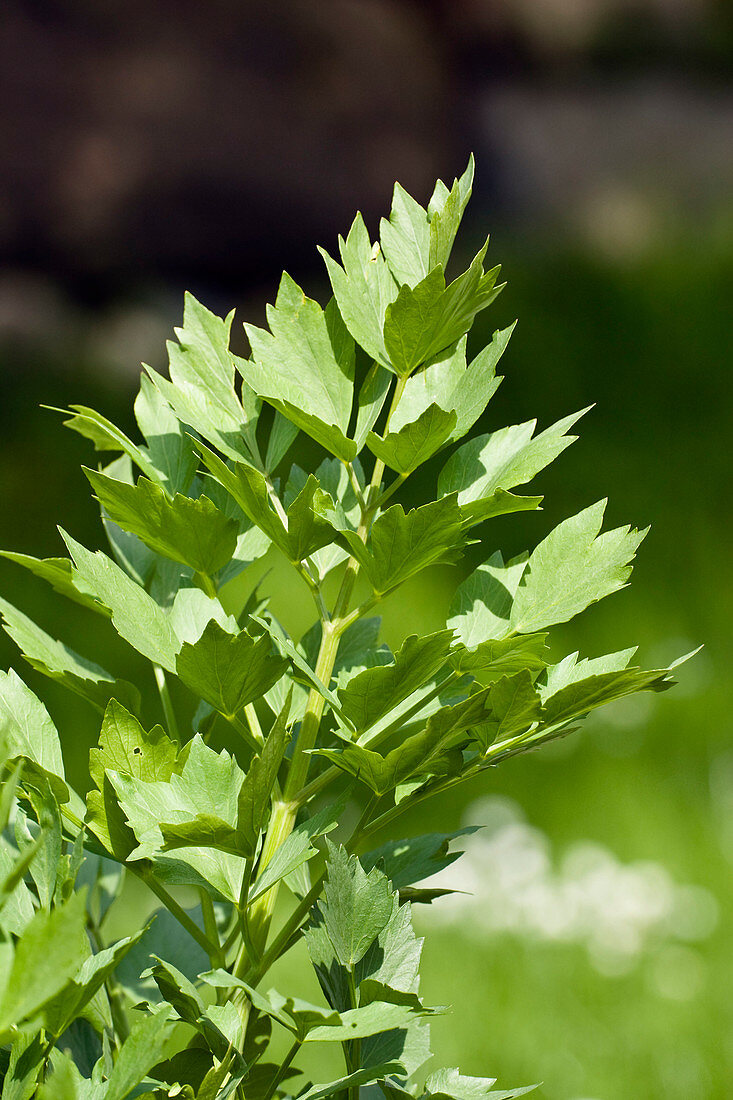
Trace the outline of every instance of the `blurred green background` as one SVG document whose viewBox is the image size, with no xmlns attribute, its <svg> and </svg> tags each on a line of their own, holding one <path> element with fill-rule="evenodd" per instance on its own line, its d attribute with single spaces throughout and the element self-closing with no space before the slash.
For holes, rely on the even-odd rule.
<svg viewBox="0 0 733 1100">
<path fill-rule="evenodd" d="M 537 481 L 545 509 L 492 522 L 459 570 L 438 570 L 407 586 L 383 606 L 383 638 L 394 646 L 407 632 L 441 626 L 453 587 L 470 567 L 498 547 L 510 554 L 531 547 L 558 521 L 607 494 L 609 523 L 652 524 L 629 589 L 582 615 L 558 640 L 557 657 L 576 648 L 589 657 L 638 643 L 641 663 L 653 668 L 705 642 L 673 692 L 618 703 L 593 719 L 583 734 L 512 762 L 403 823 L 405 832 L 486 824 L 444 881 L 468 892 L 419 911 L 427 1001 L 453 1004 L 454 1012 L 433 1026 L 435 1054 L 471 1074 L 494 1074 L 506 1085 L 541 1080 L 543 1100 L 626 1100 L 631 1096 L 693 1100 L 733 1096 L 733 942 L 731 931 L 733 836 L 731 472 L 733 237 L 733 19 L 728 5 L 696 0 L 462 0 L 416 4 L 371 0 L 261 5 L 224 2 L 162 6 L 14 1 L 0 30 L 4 145 L 10 153 L 0 190 L 0 525 L 1 546 L 40 555 L 61 553 L 57 522 L 90 546 L 103 541 L 80 465 L 94 456 L 41 405 L 92 404 L 129 430 L 139 361 L 165 364 L 164 341 L 180 318 L 182 291 L 189 286 L 211 307 L 259 322 L 284 265 L 323 301 L 327 292 L 314 244 L 331 246 L 361 206 L 374 234 L 397 177 L 424 202 L 435 176 L 453 177 L 476 151 L 477 187 L 463 237 L 463 259 L 486 230 L 510 285 L 471 337 L 478 348 L 498 326 L 521 320 L 502 365 L 505 381 L 485 414 L 482 431 L 538 416 L 541 425 L 596 402 L 580 425 L 580 440 Z M 102 623 L 2 562 L 0 590 L 52 633 L 130 679 L 145 670 Z M 94 713 L 24 667 L 26 679 L 47 700 L 78 783 L 98 728 Z M 296 636 L 310 625 L 308 598 L 295 577 L 269 559 L 263 588 Z M 21 663 L 4 635 L 0 640 L 1 667 Z M 429 491 L 429 466 L 402 502 Z"/>
</svg>

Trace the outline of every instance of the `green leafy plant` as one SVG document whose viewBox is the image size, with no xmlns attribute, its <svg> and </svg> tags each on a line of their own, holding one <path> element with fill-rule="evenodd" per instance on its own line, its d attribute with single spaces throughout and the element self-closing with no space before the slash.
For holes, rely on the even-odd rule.
<svg viewBox="0 0 733 1100">
<path fill-rule="evenodd" d="M 626 584 L 642 533 L 624 527 L 602 533 L 603 501 L 556 526 L 533 552 L 507 561 L 496 550 L 458 585 L 445 630 L 407 637 L 395 654 L 380 639 L 375 607 L 408 579 L 439 563 L 457 563 L 479 529 L 493 550 L 495 516 L 539 507 L 542 497 L 515 494 L 570 445 L 577 412 L 536 434 L 534 421 L 467 437 L 499 386 L 498 366 L 512 330 L 497 331 L 488 347 L 468 358 L 466 338 L 474 320 L 499 294 L 498 266 L 484 271 L 485 244 L 465 272 L 448 282 L 444 274 L 471 190 L 473 166 L 449 188 L 439 181 L 426 210 L 398 186 L 375 245 L 359 215 L 340 246 L 340 262 L 323 253 L 334 294 L 324 310 L 284 274 L 265 329 L 245 325 L 251 358 L 230 352 L 230 326 L 188 295 L 167 378 L 146 368 L 135 404 L 139 444 L 90 407 L 74 406 L 66 423 L 114 459 L 85 473 L 98 502 L 111 553 L 92 551 L 62 531 L 69 556 L 39 560 L 16 552 L 5 555 L 109 625 L 147 661 L 160 698 L 154 714 L 138 688 L 48 634 L 4 599 L 0 604 L 5 628 L 31 666 L 81 697 L 101 715 L 98 744 L 89 755 L 89 791 L 83 800 L 65 777 L 60 735 L 44 706 L 13 669 L 1 674 L 0 1019 L 2 1098 L 122 1099 L 126 1096 L 319 1100 L 335 1094 L 358 1100 L 360 1087 L 377 1083 L 385 1096 L 472 1100 L 520 1096 L 531 1088 L 493 1089 L 494 1079 L 461 1076 L 456 1068 L 425 1073 L 431 1014 L 419 991 L 420 942 L 411 927 L 411 903 L 431 903 L 441 892 L 420 883 L 458 857 L 448 848 L 456 833 L 400 837 L 393 826 L 405 811 L 518 754 L 570 733 L 596 707 L 631 693 L 670 687 L 672 670 L 632 667 L 633 649 L 591 659 L 551 659 L 547 632 Z M 270 551 L 285 557 L 313 597 L 314 625 L 298 642 L 289 637 L 256 590 L 243 604 L 241 574 Z M 323 995 L 318 1005 L 268 987 L 270 969 L 299 943 L 304 944 Z M 143 881 L 156 898 L 153 919 L 129 938 L 115 939 L 108 929 L 127 874 Z M 410 509 L 392 499 L 412 474 L 439 453 L 435 498 Z M 326 453 L 309 472 L 287 458 L 299 432 Z M 311 1044 L 324 1044 L 324 1071 L 314 1084 L 297 1066 Z M 341 1047 L 344 1062 L 335 1079 L 328 1051 Z"/>
</svg>

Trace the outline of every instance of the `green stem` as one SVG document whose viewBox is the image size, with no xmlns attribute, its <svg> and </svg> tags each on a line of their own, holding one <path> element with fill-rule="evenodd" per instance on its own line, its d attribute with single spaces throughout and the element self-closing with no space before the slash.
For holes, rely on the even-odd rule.
<svg viewBox="0 0 733 1100">
<path fill-rule="evenodd" d="M 344 1044 L 344 1052 L 348 1071 L 352 1073 L 360 1069 L 361 1057 L 361 1039 L 356 1039 Z M 348 986 L 350 1006 L 353 1010 L 359 1007 L 353 968 L 350 966 L 348 974 Z M 359 1100 L 360 1085 L 350 1085 L 347 1091 L 348 1100 Z"/>
<path fill-rule="evenodd" d="M 264 738 L 261 726 L 253 703 L 245 705 L 244 712 L 246 720 L 253 738 L 260 745 L 264 745 Z"/>
<path fill-rule="evenodd" d="M 302 1039 L 296 1038 L 291 1046 L 273 1077 L 271 1082 L 262 1100 L 270 1100 L 275 1094 L 278 1087 L 284 1078 L 286 1073 L 300 1049 L 302 1043 Z"/>
<path fill-rule="evenodd" d="M 194 578 L 202 589 L 210 598 L 215 599 L 218 597 L 218 590 L 213 580 L 208 573 L 201 572 L 196 572 Z"/>
<path fill-rule="evenodd" d="M 171 699 L 168 685 L 164 670 L 159 664 L 153 664 L 155 677 L 161 701 L 165 720 L 169 733 L 172 738 L 180 743 L 180 734 L 177 721 Z"/>
<path fill-rule="evenodd" d="M 286 779 L 282 800 L 274 802 L 259 867 L 260 872 L 265 867 L 276 850 L 292 832 L 300 803 L 299 795 L 307 780 L 312 750 L 315 746 L 325 705 L 325 699 L 316 688 L 311 688 Z M 316 676 L 326 687 L 330 684 L 341 635 L 344 629 L 342 617 L 346 617 L 359 567 L 353 556 L 349 560 L 331 620 L 322 622 L 322 637 L 315 669 Z M 278 889 L 276 884 L 253 905 L 250 917 L 251 939 L 256 951 L 264 952 L 277 896 Z M 398 378 L 387 419 L 386 433 L 392 415 L 406 384 L 406 378 Z M 377 459 L 370 484 L 370 496 L 381 483 L 384 465 Z M 363 543 L 367 540 L 372 511 L 363 517 L 358 533 Z M 238 977 L 245 968 L 246 951 L 244 943 L 234 969 Z M 282 519 L 284 511 L 273 490 L 273 505 Z"/>
<path fill-rule="evenodd" d="M 134 872 L 140 877 L 174 917 L 203 949 L 209 957 L 214 966 L 223 965 L 224 961 L 221 955 L 221 948 L 212 942 L 182 907 L 156 879 L 150 872 Z M 132 869 L 131 864 L 126 864 Z"/>
<path fill-rule="evenodd" d="M 212 944 L 216 946 L 218 956 L 223 956 L 217 925 L 215 913 L 212 898 L 204 886 L 199 888 L 199 894 L 203 917 L 205 934 Z"/>
<path fill-rule="evenodd" d="M 262 747 L 263 741 L 256 739 L 251 730 L 249 724 L 242 719 L 239 715 L 224 715 L 227 720 L 240 735 L 247 745 L 258 755 Z"/>
<path fill-rule="evenodd" d="M 119 1048 L 129 1035 L 130 1028 L 126 1010 L 124 994 L 113 973 L 107 976 L 104 983 L 109 1003 L 114 1033 Z M 89 919 L 88 931 L 94 947 L 97 953 L 103 950 L 104 946 L 99 927 Z"/>
<path fill-rule="evenodd" d="M 308 915 L 313 905 L 320 895 L 325 877 L 324 872 L 313 883 L 309 892 L 304 896 L 290 915 L 257 965 L 243 977 L 252 985 L 257 985 L 269 968 L 288 949 Z M 369 822 L 372 811 L 379 800 L 377 795 L 371 795 L 357 823 L 352 832 L 347 845 L 348 850 L 352 850 L 358 843 Z"/>
</svg>

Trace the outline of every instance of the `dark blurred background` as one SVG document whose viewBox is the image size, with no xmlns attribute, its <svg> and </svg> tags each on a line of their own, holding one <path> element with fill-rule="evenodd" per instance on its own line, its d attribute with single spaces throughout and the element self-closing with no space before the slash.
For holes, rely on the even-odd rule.
<svg viewBox="0 0 733 1100">
<path fill-rule="evenodd" d="M 706 642 L 673 693 L 616 704 L 573 740 L 511 764 L 405 827 L 456 828 L 465 818 L 487 824 L 446 880 L 470 893 L 421 912 L 428 1000 L 455 1003 L 454 1015 L 434 1025 L 435 1052 L 473 1074 L 495 1073 L 504 1084 L 543 1080 L 543 1100 L 709 1099 L 733 1096 L 733 948 L 730 921 L 733 838 L 731 475 L 733 236 L 733 6 L 720 0 L 301 0 L 146 3 L 141 0 L 5 0 L 0 19 L 0 545 L 37 555 L 60 553 L 58 521 L 89 545 L 103 542 L 79 463 L 94 456 L 41 405 L 93 404 L 129 430 L 140 361 L 165 366 L 165 340 L 181 316 L 183 289 L 191 289 L 211 307 L 259 322 L 284 266 L 323 302 L 328 292 L 316 243 L 331 248 L 360 207 L 374 235 L 397 178 L 424 203 L 438 174 L 450 181 L 476 153 L 476 187 L 463 234 L 463 260 L 487 229 L 510 285 L 479 327 L 475 343 L 518 316 L 520 323 L 502 367 L 507 379 L 485 416 L 483 430 L 539 415 L 541 425 L 595 401 L 576 445 L 541 480 L 545 510 L 496 521 L 477 556 L 531 547 L 555 522 L 609 493 L 609 521 L 652 525 L 629 590 L 584 616 L 565 632 L 566 647 L 593 656 L 635 643 L 650 667 Z M 94 619 L 2 563 L 0 589 L 51 632 L 134 679 L 141 668 Z M 406 631 L 439 624 L 457 577 L 440 570 L 385 604 L 384 635 L 394 645 Z M 95 715 L 25 668 L 22 674 L 48 701 L 76 775 L 97 732 Z M 266 583 L 296 635 L 309 625 L 306 598 L 277 568 Z M 0 664 L 22 664 L 3 636 Z"/>
</svg>

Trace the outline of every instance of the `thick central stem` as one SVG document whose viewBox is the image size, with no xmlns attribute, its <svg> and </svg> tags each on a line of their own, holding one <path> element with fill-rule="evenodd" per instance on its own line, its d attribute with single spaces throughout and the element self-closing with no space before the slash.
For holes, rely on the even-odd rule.
<svg viewBox="0 0 733 1100">
<path fill-rule="evenodd" d="M 314 687 L 310 692 L 281 799 L 274 802 L 259 864 L 259 874 L 292 831 L 300 803 L 299 796 L 307 780 L 310 763 L 310 751 L 315 747 L 325 704 L 324 696 Z M 331 619 L 322 621 L 322 637 L 315 669 L 316 676 L 327 689 L 330 685 L 331 679 L 346 616 L 360 567 L 354 558 L 350 557 Z M 250 945 L 256 957 L 264 952 L 277 897 L 277 884 L 252 905 L 249 915 Z M 385 465 L 377 459 L 370 484 L 367 507 L 358 530 L 359 539 L 366 542 L 374 510 L 374 499 L 378 494 Z M 407 379 L 398 376 L 385 427 L 386 435 L 391 418 L 404 390 Z M 247 956 L 243 949 L 235 965 L 235 973 L 241 976 L 247 969 Z M 256 958 L 251 961 L 257 965 Z"/>
</svg>

